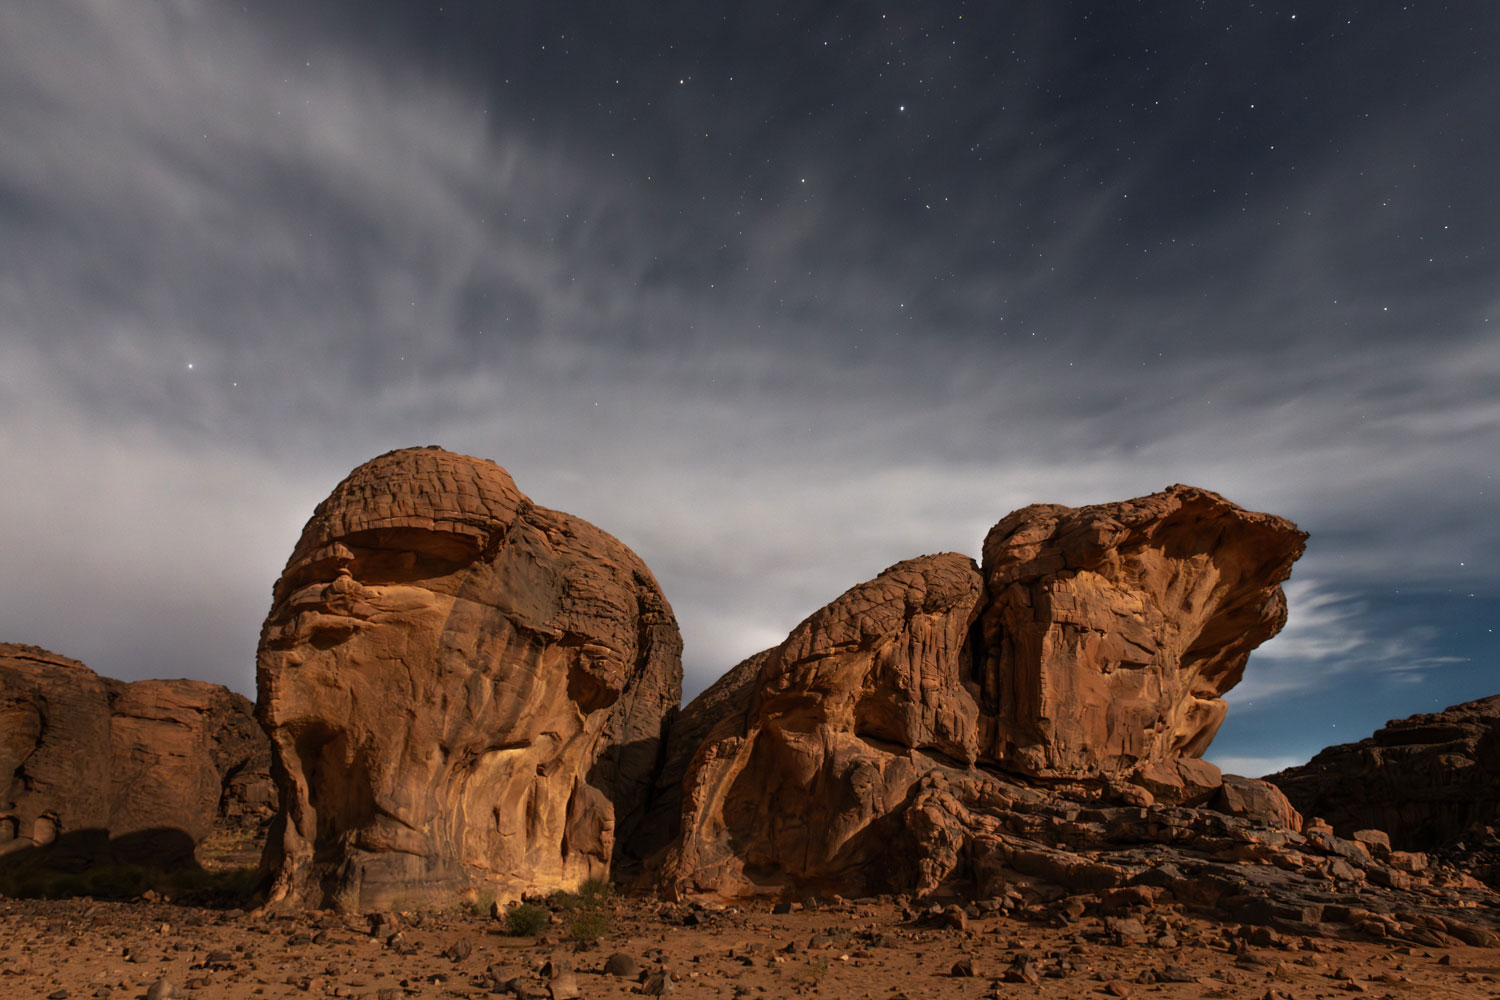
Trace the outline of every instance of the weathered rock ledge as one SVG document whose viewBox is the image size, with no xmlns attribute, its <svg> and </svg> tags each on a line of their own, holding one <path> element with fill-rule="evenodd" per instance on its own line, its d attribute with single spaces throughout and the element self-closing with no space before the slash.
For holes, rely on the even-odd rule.
<svg viewBox="0 0 1500 1000">
<path fill-rule="evenodd" d="M 1470 867 L 1492 885 L 1500 885 L 1500 709 L 1500 695 L 1390 722 L 1367 739 L 1323 749 L 1309 763 L 1268 776 L 1302 811 L 1324 817 L 1341 836 L 1353 836 L 1362 829 L 1384 831 L 1393 846 L 1407 850 L 1434 852 Z"/>
</svg>

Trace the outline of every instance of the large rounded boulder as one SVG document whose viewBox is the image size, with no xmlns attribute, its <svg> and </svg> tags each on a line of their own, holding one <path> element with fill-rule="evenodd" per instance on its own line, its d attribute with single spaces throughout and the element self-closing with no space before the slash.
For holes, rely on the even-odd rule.
<svg viewBox="0 0 1500 1000">
<path fill-rule="evenodd" d="M 276 585 L 258 650 L 258 714 L 271 739 L 281 806 L 263 857 L 271 906 L 363 908 L 403 903 L 442 904 L 483 893 L 505 898 L 569 887 L 609 873 L 613 855 L 642 817 L 657 763 L 664 722 L 681 700 L 680 636 L 670 607 L 646 566 L 623 543 L 580 519 L 532 504 L 499 465 L 433 447 L 389 452 L 357 468 L 316 508 Z"/>
</svg>

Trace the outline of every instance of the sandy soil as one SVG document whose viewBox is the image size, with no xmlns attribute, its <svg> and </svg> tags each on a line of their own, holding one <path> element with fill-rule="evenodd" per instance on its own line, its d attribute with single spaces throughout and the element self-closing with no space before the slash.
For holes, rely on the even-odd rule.
<svg viewBox="0 0 1500 1000">
<path fill-rule="evenodd" d="M 1263 947 L 1252 944 L 1253 930 L 1204 922 L 1162 907 L 1139 915 L 1146 942 L 1121 945 L 1100 919 L 1085 917 L 1059 927 L 1037 927 L 1002 914 L 968 919 L 965 929 L 922 926 L 896 901 L 833 902 L 777 915 L 767 906 L 700 908 L 619 897 L 609 902 L 608 933 L 587 946 L 568 939 L 563 913 L 540 937 L 512 937 L 490 916 L 467 912 L 395 914 L 384 918 L 317 913 L 270 917 L 149 902 L 129 903 L 0 899 L 0 998 L 45 998 L 190 996 L 224 998 L 333 996 L 393 1000 L 406 997 L 619 997 L 649 995 L 740 998 L 801 995 L 885 999 L 994 997 L 1331 998 L 1361 993 L 1372 997 L 1451 998 L 1500 997 L 1500 951 L 1469 948 L 1436 949 L 1377 943 L 1285 938 Z M 611 955 L 626 975 L 604 972 Z"/>
</svg>

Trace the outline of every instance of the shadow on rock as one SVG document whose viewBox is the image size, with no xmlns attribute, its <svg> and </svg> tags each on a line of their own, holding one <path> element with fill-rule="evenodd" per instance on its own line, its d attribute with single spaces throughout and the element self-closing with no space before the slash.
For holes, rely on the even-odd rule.
<svg viewBox="0 0 1500 1000">
<path fill-rule="evenodd" d="M 195 858 L 193 838 L 185 831 L 165 826 L 112 837 L 103 829 L 83 829 L 64 833 L 45 844 L 16 847 L 0 856 L 0 894 L 24 898 L 60 898 L 85 896 L 102 899 L 131 899 L 147 896 L 217 908 L 241 908 L 247 906 L 256 887 L 255 869 L 243 868 L 212 872 L 204 869 Z"/>
</svg>

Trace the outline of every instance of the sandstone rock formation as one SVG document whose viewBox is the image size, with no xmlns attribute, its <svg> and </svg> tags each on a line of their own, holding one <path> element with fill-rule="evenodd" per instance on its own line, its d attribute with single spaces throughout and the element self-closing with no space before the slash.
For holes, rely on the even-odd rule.
<svg viewBox="0 0 1500 1000">
<path fill-rule="evenodd" d="M 645 565 L 619 541 L 575 517 L 533 505 L 499 465 L 430 447 L 389 452 L 355 469 L 313 513 L 276 587 L 258 653 L 258 713 L 274 744 L 274 772 L 283 803 L 264 855 L 272 905 L 374 907 L 401 901 L 451 903 L 465 893 L 487 889 L 504 898 L 559 888 L 608 873 L 614 850 L 639 824 L 659 761 L 662 726 L 680 702 L 680 638 L 670 607 Z"/>
<path fill-rule="evenodd" d="M 1036 849 L 1012 838 L 1016 816 L 1037 813 L 1035 784 L 1088 801 L 1193 804 L 1223 798 L 1218 770 L 1198 759 L 1225 716 L 1221 694 L 1239 680 L 1251 649 L 1282 627 L 1286 609 L 1280 586 L 1306 538 L 1285 519 L 1245 511 L 1208 491 L 1179 486 L 1135 501 L 1075 509 L 1033 505 L 997 523 L 985 540 L 983 568 L 960 554 L 928 556 L 898 564 L 805 620 L 781 645 L 743 664 L 684 711 L 668 752 L 662 796 L 681 795 L 678 838 L 663 858 L 658 879 L 669 892 L 708 890 L 731 896 L 830 887 L 844 893 L 899 888 L 929 891 L 956 879 L 983 880 L 988 870 L 1026 868 Z M 1235 810 L 1293 814 L 1272 788 L 1256 785 L 1257 794 L 1236 796 Z"/>
<path fill-rule="evenodd" d="M 1176 485 L 1165 492 L 1121 503 L 1080 508 L 1034 505 L 1007 516 L 988 533 L 983 546 L 983 573 L 989 597 L 981 619 L 985 652 L 981 679 L 985 756 L 1011 771 L 1046 777 L 1120 775 L 1147 763 L 1199 758 L 1215 736 L 1227 710 L 1221 696 L 1241 679 L 1250 651 L 1280 630 L 1287 616 L 1280 585 L 1303 550 L 1306 536 L 1283 518 L 1245 511 L 1212 492 Z"/>
<path fill-rule="evenodd" d="M 84 857 L 102 857 L 129 848 L 133 860 L 180 861 L 217 826 L 253 826 L 270 818 L 274 803 L 269 774 L 269 745 L 253 717 L 250 701 L 220 686 L 192 680 L 149 680 L 126 683 L 98 676 L 80 662 L 31 646 L 0 643 L 0 854 L 56 844 Z"/>
<path fill-rule="evenodd" d="M 1322 817 L 1343 837 L 1368 828 L 1385 832 L 1393 848 L 1410 851 L 1437 851 L 1466 840 L 1473 847 L 1492 841 L 1500 827 L 1500 695 L 1450 707 L 1439 713 L 1421 714 L 1390 722 L 1367 739 L 1324 749 L 1307 764 L 1268 776 L 1304 814 Z"/>
</svg>

